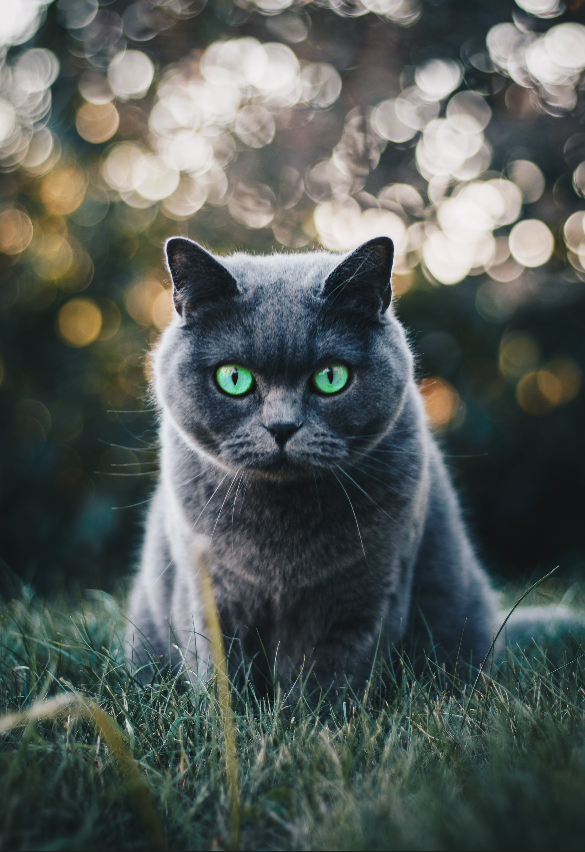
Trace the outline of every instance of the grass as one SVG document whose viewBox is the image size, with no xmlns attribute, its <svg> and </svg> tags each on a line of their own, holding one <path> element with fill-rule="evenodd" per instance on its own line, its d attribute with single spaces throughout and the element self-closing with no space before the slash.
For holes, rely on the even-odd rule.
<svg viewBox="0 0 585 852">
<path fill-rule="evenodd" d="M 247 685 L 232 693 L 239 790 L 239 837 L 233 831 L 233 779 L 226 772 L 225 707 L 213 683 L 190 692 L 181 678 L 167 678 L 145 688 L 136 684 L 125 670 L 119 645 L 124 623 L 116 600 L 103 593 L 87 593 L 79 602 L 43 601 L 25 593 L 0 610 L 0 715 L 29 713 L 5 722 L 0 738 L 0 849 L 161 849 L 166 842 L 155 834 L 159 818 L 170 849 L 329 849 L 583 849 L 585 828 L 585 648 L 576 636 L 509 652 L 507 665 L 479 677 L 475 689 L 432 667 L 417 681 L 404 669 L 401 679 L 388 687 L 389 673 L 375 672 L 365 702 L 352 701 L 330 713 L 320 712 L 280 691 L 272 705 L 261 704 Z"/>
</svg>

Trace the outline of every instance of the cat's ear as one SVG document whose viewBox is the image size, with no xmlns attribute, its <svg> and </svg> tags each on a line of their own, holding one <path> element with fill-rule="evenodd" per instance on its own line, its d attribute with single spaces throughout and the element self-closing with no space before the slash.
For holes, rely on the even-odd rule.
<svg viewBox="0 0 585 852">
<path fill-rule="evenodd" d="M 233 297 L 239 293 L 237 283 L 229 271 L 207 251 L 190 239 L 179 237 L 173 237 L 166 242 L 165 250 L 168 267 L 173 281 L 173 299 L 176 311 L 181 315 L 191 312 L 206 304 L 224 301 Z"/>
<path fill-rule="evenodd" d="M 333 305 L 364 309 L 369 313 L 383 314 L 387 309 L 391 300 L 391 276 L 394 253 L 393 241 L 387 237 L 377 237 L 359 246 L 333 270 L 325 281 L 322 296 Z"/>
</svg>

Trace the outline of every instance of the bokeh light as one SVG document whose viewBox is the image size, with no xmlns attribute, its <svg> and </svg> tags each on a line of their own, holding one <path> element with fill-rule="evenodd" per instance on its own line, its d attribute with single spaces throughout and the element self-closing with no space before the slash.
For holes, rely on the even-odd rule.
<svg viewBox="0 0 585 852">
<path fill-rule="evenodd" d="M 9 207 L 0 210 L 0 250 L 6 254 L 13 255 L 21 253 L 30 244 L 33 234 L 33 229 L 31 221 L 28 215 L 23 211 L 13 207 Z"/>
<path fill-rule="evenodd" d="M 143 51 L 133 50 L 126 50 L 113 57 L 109 65 L 107 75 L 110 86 L 114 94 L 121 99 L 142 98 L 150 88 L 154 75 L 154 66 L 150 58 Z"/>
<path fill-rule="evenodd" d="M 522 9 L 530 14 L 540 17 L 555 17 L 563 12 L 563 6 L 560 0 L 516 0 L 517 5 Z"/>
<path fill-rule="evenodd" d="M 33 36 L 40 24 L 46 7 L 52 0 L 12 0 L 3 7 L 0 28 L 0 45 L 7 46 L 20 44 L 25 42 Z"/>
<path fill-rule="evenodd" d="M 58 331 L 63 342 L 72 347 L 84 347 L 95 341 L 99 336 L 102 325 L 102 315 L 98 306 L 93 300 L 86 298 L 78 298 L 70 300 L 63 305 L 59 311 L 57 318 Z"/>
<path fill-rule="evenodd" d="M 40 188 L 40 197 L 48 212 L 57 215 L 64 215 L 69 214 L 76 210 L 82 203 L 86 187 L 86 179 L 83 173 L 76 167 L 72 166 L 53 170 L 43 178 Z"/>
<path fill-rule="evenodd" d="M 145 327 L 155 326 L 160 329 L 164 328 L 170 317 L 171 295 L 170 291 L 164 287 L 154 271 L 151 275 L 134 283 L 127 291 L 125 295 L 125 303 L 127 311 L 136 322 Z"/>
<path fill-rule="evenodd" d="M 500 344 L 499 361 L 500 371 L 508 378 L 519 378 L 537 365 L 540 361 L 541 351 L 538 343 L 532 335 L 526 332 L 513 331 L 505 334 Z"/>
<path fill-rule="evenodd" d="M 424 379 L 419 386 L 423 399 L 428 422 L 432 429 L 441 430 L 448 426 L 454 419 L 460 410 L 461 400 L 459 394 L 450 382 L 438 377 Z"/>
<path fill-rule="evenodd" d="M 115 134 L 119 125 L 119 114 L 114 105 L 110 103 L 99 104 L 85 103 L 78 110 L 76 118 L 76 127 L 79 134 L 86 141 L 97 144 L 105 142 Z"/>
<path fill-rule="evenodd" d="M 459 63 L 452 60 L 430 59 L 415 70 L 415 82 L 429 101 L 441 100 L 458 88 L 462 78 L 462 69 Z"/>
<path fill-rule="evenodd" d="M 585 198 L 585 160 L 576 168 L 573 174 L 573 184 L 576 191 L 579 195 Z"/>
<path fill-rule="evenodd" d="M 526 160 L 515 160 L 510 165 L 508 170 L 511 180 L 521 189 L 526 203 L 532 203 L 538 200 L 543 194 L 545 187 L 545 181 L 544 176 L 540 168 L 533 162 Z"/>
<path fill-rule="evenodd" d="M 534 219 L 526 219 L 516 224 L 510 233 L 509 242 L 511 254 L 517 262 L 526 267 L 539 267 L 548 261 L 554 249 L 554 239 L 550 230 L 542 221 Z"/>
</svg>

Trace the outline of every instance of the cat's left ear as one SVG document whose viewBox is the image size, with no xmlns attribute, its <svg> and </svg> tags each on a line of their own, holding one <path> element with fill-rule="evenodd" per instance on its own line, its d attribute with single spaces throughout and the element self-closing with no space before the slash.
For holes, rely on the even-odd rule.
<svg viewBox="0 0 585 852">
<path fill-rule="evenodd" d="M 337 266 L 325 281 L 322 296 L 332 304 L 364 309 L 370 313 L 374 312 L 380 315 L 386 311 L 391 301 L 391 276 L 394 253 L 393 241 L 387 237 L 377 237 L 359 246 Z"/>
<path fill-rule="evenodd" d="M 175 308 L 180 315 L 190 314 L 202 307 L 220 303 L 237 295 L 239 291 L 236 281 L 229 271 L 207 251 L 190 239 L 181 237 L 173 237 L 166 242 L 165 250 L 168 267 L 173 281 L 173 299 Z"/>
</svg>

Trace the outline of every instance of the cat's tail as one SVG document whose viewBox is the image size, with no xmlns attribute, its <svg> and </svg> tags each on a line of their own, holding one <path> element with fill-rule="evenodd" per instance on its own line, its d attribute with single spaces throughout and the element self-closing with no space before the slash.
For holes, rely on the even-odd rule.
<svg viewBox="0 0 585 852">
<path fill-rule="evenodd" d="M 521 607 L 513 611 L 503 627 L 495 645 L 496 658 L 503 658 L 507 647 L 513 652 L 544 644 L 548 645 L 558 642 L 566 642 L 571 636 L 585 646 L 585 613 L 575 611 L 564 605 L 554 606 L 533 606 Z M 498 613 L 497 630 L 503 624 L 510 612 L 501 609 Z"/>
</svg>

